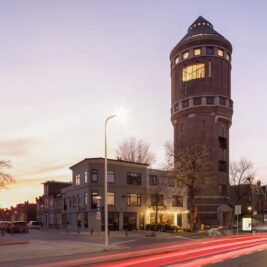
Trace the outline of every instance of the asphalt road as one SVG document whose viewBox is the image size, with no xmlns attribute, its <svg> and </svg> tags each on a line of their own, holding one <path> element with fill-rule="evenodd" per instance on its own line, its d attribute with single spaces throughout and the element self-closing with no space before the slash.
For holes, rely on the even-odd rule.
<svg viewBox="0 0 267 267">
<path fill-rule="evenodd" d="M 128 237 L 123 233 L 111 232 L 109 239 L 111 250 L 104 252 L 104 237 L 103 233 L 91 235 L 87 233 L 78 234 L 73 232 L 69 233 L 57 230 L 33 230 L 28 234 L 6 235 L 0 238 L 0 267 L 13 267 L 32 266 L 36 267 L 97 266 L 141 266 L 145 267 L 162 266 L 212 266 L 216 267 L 227 266 L 243 266 L 256 267 L 267 266 L 267 235 L 250 235 L 237 237 L 233 236 L 213 238 L 208 238 L 207 235 L 191 235 L 160 233 L 155 237 L 151 237 L 145 236 L 145 233 L 129 232 Z M 192 239 L 197 237 L 201 239 Z"/>
<path fill-rule="evenodd" d="M 89 233 L 83 233 L 69 232 L 52 229 L 44 229 L 40 230 L 30 230 L 30 234 L 15 234 L 12 236 L 6 233 L 4 237 L 0 236 L 0 267 L 17 267 L 34 265 L 38 264 L 64 260 L 80 258 L 95 255 L 102 255 L 104 248 L 104 233 L 94 233 L 92 237 Z M 159 233 L 156 237 L 146 237 L 144 233 L 129 232 L 127 237 L 125 233 L 111 232 L 109 237 L 109 241 L 111 252 L 119 250 L 124 250 L 138 248 L 141 246 L 146 246 L 167 243 L 174 240 L 177 241 L 187 240 L 189 238 L 176 235 Z"/>
<path fill-rule="evenodd" d="M 213 267 L 259 267 L 266 267 L 267 265 L 267 250 L 263 250 L 261 251 L 244 255 L 237 257 L 236 257 L 213 264 L 208 265 L 206 266 Z"/>
</svg>

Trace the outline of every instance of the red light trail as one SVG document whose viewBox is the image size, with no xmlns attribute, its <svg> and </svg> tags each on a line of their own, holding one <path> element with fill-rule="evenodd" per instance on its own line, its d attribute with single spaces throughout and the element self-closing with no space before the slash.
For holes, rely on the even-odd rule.
<svg viewBox="0 0 267 267">
<path fill-rule="evenodd" d="M 37 265 L 39 267 L 87 266 L 110 267 L 125 267 L 129 266 L 134 267 L 152 267 L 168 265 L 169 266 L 183 266 L 188 267 L 199 266 L 222 260 L 247 253 L 256 251 L 260 249 L 267 249 L 267 234 L 258 234 L 256 235 L 246 235 L 215 238 L 211 239 L 209 238 L 193 240 L 188 240 L 177 243 L 165 243 L 162 245 L 148 248 L 136 249 L 132 251 L 109 252 L 101 255 L 76 259 Z"/>
</svg>

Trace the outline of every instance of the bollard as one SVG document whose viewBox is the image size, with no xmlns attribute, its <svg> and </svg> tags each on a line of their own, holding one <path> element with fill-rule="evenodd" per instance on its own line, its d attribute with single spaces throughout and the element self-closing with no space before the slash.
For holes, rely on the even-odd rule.
<svg viewBox="0 0 267 267">
<path fill-rule="evenodd" d="M 91 235 L 93 235 L 93 229 L 92 227 L 90 231 Z"/>
<path fill-rule="evenodd" d="M 128 229 L 126 227 L 125 232 L 125 236 L 128 236 Z"/>
</svg>

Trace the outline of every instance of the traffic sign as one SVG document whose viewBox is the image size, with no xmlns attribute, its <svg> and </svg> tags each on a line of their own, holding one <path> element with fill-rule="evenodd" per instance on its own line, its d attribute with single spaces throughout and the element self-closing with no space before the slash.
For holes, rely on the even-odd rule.
<svg viewBox="0 0 267 267">
<path fill-rule="evenodd" d="M 241 213 L 241 205 L 235 205 L 235 215 L 240 215 Z"/>
</svg>

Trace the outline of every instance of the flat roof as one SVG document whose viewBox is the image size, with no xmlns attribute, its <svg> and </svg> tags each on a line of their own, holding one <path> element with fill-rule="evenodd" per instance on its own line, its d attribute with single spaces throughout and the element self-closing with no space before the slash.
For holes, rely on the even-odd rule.
<svg viewBox="0 0 267 267">
<path fill-rule="evenodd" d="M 137 165 L 145 167 L 148 167 L 149 165 L 150 164 L 144 163 L 140 163 L 128 161 L 123 160 L 119 159 L 112 159 L 108 158 L 107 160 L 110 162 L 126 164 L 130 164 Z M 83 160 L 69 167 L 71 169 L 77 165 L 78 165 L 85 161 L 104 161 L 104 158 L 103 157 L 99 157 L 97 158 L 86 158 Z"/>
</svg>

